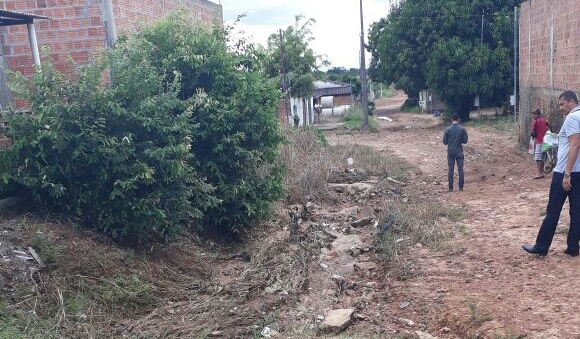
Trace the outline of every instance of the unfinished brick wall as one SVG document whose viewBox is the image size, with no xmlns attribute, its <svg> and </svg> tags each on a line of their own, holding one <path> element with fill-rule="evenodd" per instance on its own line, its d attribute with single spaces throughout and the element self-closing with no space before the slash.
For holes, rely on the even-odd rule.
<svg viewBox="0 0 580 339">
<path fill-rule="evenodd" d="M 531 121 L 531 116 L 528 112 L 537 108 L 541 109 L 547 115 L 551 125 L 559 129 L 563 120 L 561 115 L 558 111 L 557 99 L 562 91 L 567 90 L 580 91 L 580 45 L 577 40 L 580 35 L 580 2 L 576 0 L 529 0 L 521 5 L 519 20 L 519 99 L 520 141 L 523 145 L 527 143 Z"/>
<path fill-rule="evenodd" d="M 69 55 L 75 62 L 84 63 L 88 61 L 93 53 L 99 48 L 105 47 L 104 41 L 105 31 L 101 18 L 102 17 L 100 1 L 64 0 L 11 0 L 9 1 L 0 1 L 0 6 L 6 9 L 51 17 L 54 20 L 35 20 L 35 26 L 39 48 L 48 47 L 50 50 L 49 57 L 53 59 L 56 66 L 59 70 L 64 70 L 68 63 L 67 59 Z M 26 24 L 13 26 L 3 27 L 0 31 L 2 42 L 2 52 L 6 67 L 12 70 L 20 72 L 27 76 L 34 74 L 33 63 L 27 28 Z M 42 56 L 41 60 L 46 60 L 46 57 Z"/>
<path fill-rule="evenodd" d="M 58 70 L 65 71 L 70 64 L 68 57 L 80 64 L 88 62 L 99 49 L 106 48 L 113 39 L 112 32 L 126 33 L 158 20 L 171 11 L 181 7 L 190 9 L 194 17 L 209 27 L 215 23 L 222 24 L 223 20 L 222 6 L 207 0 L 108 0 L 50 0 L 0 0 L 0 8 L 51 17 L 53 20 L 34 20 L 39 48 L 47 47 L 51 50 L 48 54 Z M 2 46 L 0 60 L 5 68 L 20 72 L 26 76 L 32 75 L 34 71 L 32 54 L 26 24 L 16 26 L 0 27 L 0 42 Z M 108 3 L 112 4 L 112 10 L 108 10 Z M 21 102 L 17 101 L 16 105 L 21 108 Z M 46 56 L 41 56 L 42 61 L 46 61 Z M 113 12 L 113 19 L 108 15 Z M 2 101 L 3 105 L 9 104 Z M 113 28 L 111 22 L 115 23 Z"/>
<path fill-rule="evenodd" d="M 129 32 L 133 29 L 138 29 L 144 25 L 152 23 L 172 11 L 185 7 L 191 10 L 192 15 L 195 20 L 208 27 L 212 27 L 214 23 L 223 24 L 222 6 L 206 0 L 142 0 L 138 1 L 134 0 L 114 0 L 114 11 L 115 21 L 118 33 L 125 33 Z"/>
</svg>

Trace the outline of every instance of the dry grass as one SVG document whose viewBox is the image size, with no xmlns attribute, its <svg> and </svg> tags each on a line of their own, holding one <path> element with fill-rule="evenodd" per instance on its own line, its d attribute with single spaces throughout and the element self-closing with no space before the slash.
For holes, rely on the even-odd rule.
<svg viewBox="0 0 580 339">
<path fill-rule="evenodd" d="M 328 189 L 328 180 L 333 170 L 338 164 L 338 159 L 331 153 L 327 149 L 324 144 L 324 140 L 311 129 L 286 129 L 285 134 L 288 141 L 281 149 L 279 160 L 286 168 L 285 184 L 287 196 L 287 201 L 292 204 L 304 204 L 308 201 L 316 199 L 328 199 L 331 193 Z"/>
<path fill-rule="evenodd" d="M 206 292 L 191 297 L 187 300 L 166 303 L 140 319 L 128 323 L 127 333 L 138 337 L 157 338 L 203 338 L 215 331 L 222 337 L 234 338 L 243 337 L 251 337 L 265 325 L 277 321 L 275 309 L 293 299 L 307 288 L 309 281 L 309 269 L 315 247 L 310 246 L 313 240 L 310 236 L 305 234 L 299 241 L 292 241 L 285 237 L 268 235 L 262 232 L 271 231 L 265 229 L 257 232 L 246 247 L 249 252 L 250 261 L 240 265 L 241 271 L 232 284 L 222 287 L 216 279 Z M 259 247 L 254 241 L 260 242 Z"/>
<path fill-rule="evenodd" d="M 427 246 L 438 246 L 445 237 L 444 231 L 439 221 L 444 218 L 457 222 L 461 220 L 462 215 L 459 210 L 451 208 L 444 208 L 441 206 L 425 202 L 417 201 L 412 204 L 396 199 L 384 203 L 382 210 L 383 211 L 379 217 L 380 222 L 379 227 L 379 237 L 382 247 L 382 254 L 386 264 L 389 268 L 391 273 L 402 280 L 408 279 L 417 273 L 412 264 L 402 259 L 400 255 L 409 246 L 418 243 Z"/>
<path fill-rule="evenodd" d="M 0 338 L 97 338 L 114 337 L 179 338 L 203 338 L 215 331 L 220 331 L 223 338 L 249 337 L 267 319 L 273 318 L 272 310 L 303 292 L 308 286 L 310 264 L 314 251 L 320 247 L 321 231 L 314 229 L 305 231 L 297 239 L 289 239 L 283 231 L 277 236 L 272 236 L 273 225 L 256 230 L 256 234 L 243 247 L 233 244 L 226 249 L 191 235 L 168 247 L 154 250 L 150 253 L 138 253 L 115 246 L 106 237 L 32 218 L 0 223 L 0 229 L 15 230 L 11 236 L 1 238 L 3 246 L 9 243 L 22 249 L 33 242 L 38 247 L 40 255 L 53 258 L 51 267 L 28 275 L 29 267 L 0 266 L 0 278 L 3 282 L 8 273 L 4 268 L 22 271 L 22 281 L 12 281 L 16 291 L 10 296 L 2 294 L 5 305 L 0 305 Z M 235 268 L 234 280 L 227 284 L 220 280 L 222 269 Z M 238 255 L 238 251 L 247 252 L 247 257 Z M 265 292 L 270 287 L 274 292 Z"/>
<path fill-rule="evenodd" d="M 311 129 L 287 129 L 285 133 L 288 141 L 281 150 L 279 161 L 284 164 L 287 171 L 285 181 L 287 197 L 287 202 L 291 204 L 304 204 L 309 201 L 324 200 L 332 199 L 333 194 L 329 189 L 329 183 L 346 181 L 345 177 L 354 178 L 358 181 L 363 181 L 372 176 L 385 178 L 389 177 L 401 181 L 406 180 L 412 169 L 407 163 L 393 156 L 388 156 L 369 146 L 357 145 L 341 145 L 333 146 L 327 145 L 323 135 Z M 347 162 L 350 157 L 354 161 L 350 167 Z"/>
</svg>

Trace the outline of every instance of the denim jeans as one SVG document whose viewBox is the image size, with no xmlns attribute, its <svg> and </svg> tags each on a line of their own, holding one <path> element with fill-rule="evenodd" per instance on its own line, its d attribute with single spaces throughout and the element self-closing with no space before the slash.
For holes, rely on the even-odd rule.
<svg viewBox="0 0 580 339">
<path fill-rule="evenodd" d="M 567 192 L 562 187 L 563 173 L 554 172 L 553 175 L 549 193 L 549 198 L 546 215 L 543 221 L 536 240 L 536 249 L 547 252 L 552 242 L 563 206 L 568 197 L 570 208 L 570 225 L 567 240 L 567 246 L 569 250 L 576 251 L 579 249 L 580 233 L 580 172 L 572 173 L 571 178 L 572 190 Z"/>
<path fill-rule="evenodd" d="M 459 189 L 463 189 L 464 183 L 464 156 L 460 155 L 454 156 L 448 155 L 448 177 L 449 189 L 453 191 L 454 181 L 454 172 L 455 162 L 457 162 L 458 171 L 459 179 L 458 186 L 459 184 Z"/>
</svg>

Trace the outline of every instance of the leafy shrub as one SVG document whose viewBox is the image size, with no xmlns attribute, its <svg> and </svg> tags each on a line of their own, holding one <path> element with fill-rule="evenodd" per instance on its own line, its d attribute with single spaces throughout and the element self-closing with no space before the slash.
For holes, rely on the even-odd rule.
<svg viewBox="0 0 580 339">
<path fill-rule="evenodd" d="M 76 67 L 72 75 L 60 74 L 48 63 L 30 80 L 17 76 L 14 89 L 31 104 L 28 112 L 10 112 L 7 133 L 13 140 L 13 147 L 3 154 L 5 163 L 14 163 L 7 182 L 14 181 L 25 187 L 47 210 L 62 212 L 78 217 L 86 224 L 122 240 L 143 240 L 172 237 L 177 234 L 184 219 L 201 216 L 201 207 L 190 202 L 194 190 L 210 194 L 211 187 L 197 179 L 193 170 L 187 165 L 190 160 L 188 133 L 188 114 L 180 111 L 182 104 L 177 98 L 178 82 L 166 84 L 145 61 L 138 65 L 131 65 L 129 57 L 113 53 L 109 61 L 115 76 L 115 86 L 110 86 L 102 79 L 106 64 L 102 58 L 87 66 Z"/>
<path fill-rule="evenodd" d="M 227 50 L 228 33 L 218 28 L 210 32 L 200 27 L 192 27 L 183 15 L 172 15 L 168 20 L 144 30 L 136 39 L 135 45 L 156 68 L 158 73 L 170 81 L 176 76 L 181 78 L 179 96 L 187 105 L 192 114 L 188 117 L 192 142 L 192 167 L 215 188 L 214 196 L 220 201 L 205 209 L 204 220 L 206 226 L 237 232 L 266 216 L 272 201 L 280 197 L 282 193 L 282 174 L 280 168 L 274 165 L 282 138 L 276 118 L 276 110 L 279 94 L 275 80 L 268 79 L 262 71 L 254 48 L 241 41 L 233 52 Z"/>
<path fill-rule="evenodd" d="M 220 28 L 211 32 L 191 25 L 183 15 L 176 14 L 129 39 L 120 39 L 115 49 L 106 52 L 88 66 L 74 66 L 70 73 L 58 73 L 49 62 L 31 80 L 17 75 L 12 89 L 30 103 L 30 111 L 9 113 L 7 135 L 13 139 L 14 147 L 1 155 L 1 164 L 9 169 L 2 179 L 7 186 L 20 186 L 46 209 L 75 216 L 88 225 L 121 240 L 147 240 L 168 239 L 177 235 L 184 224 L 198 220 L 205 225 L 238 232 L 265 216 L 272 201 L 280 197 L 282 190 L 282 170 L 274 165 L 281 137 L 275 114 L 279 94 L 274 83 L 263 74 L 251 45 L 239 44 L 236 50 L 228 49 L 228 32 Z"/>
</svg>

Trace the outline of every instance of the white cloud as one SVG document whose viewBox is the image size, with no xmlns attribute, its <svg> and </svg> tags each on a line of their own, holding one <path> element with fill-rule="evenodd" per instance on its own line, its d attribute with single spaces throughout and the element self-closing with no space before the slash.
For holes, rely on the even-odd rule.
<svg viewBox="0 0 580 339">
<path fill-rule="evenodd" d="M 291 1 L 271 0 L 221 0 L 225 19 L 227 23 L 232 23 L 238 15 L 243 14 L 247 15 L 241 22 L 238 28 L 244 30 L 246 36 L 251 36 L 253 41 L 265 45 L 269 35 L 294 24 L 296 15 L 302 14 L 307 18 L 312 18 L 317 20 L 312 29 L 315 40 L 310 44 L 318 55 L 324 55 L 336 67 L 357 68 L 359 64 L 360 24 L 359 0 L 295 0 Z M 363 0 L 363 9 L 364 29 L 366 34 L 371 24 L 386 16 L 390 7 L 388 0 Z M 367 51 L 367 61 L 369 56 Z"/>
</svg>

